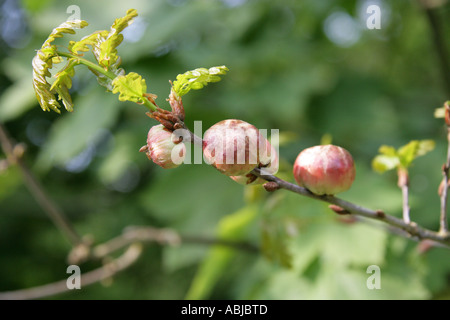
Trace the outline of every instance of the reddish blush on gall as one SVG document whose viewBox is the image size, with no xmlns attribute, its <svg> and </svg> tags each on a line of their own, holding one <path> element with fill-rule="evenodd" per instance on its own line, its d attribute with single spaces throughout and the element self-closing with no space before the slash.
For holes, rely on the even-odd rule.
<svg viewBox="0 0 450 320">
<path fill-rule="evenodd" d="M 333 145 L 321 145 L 308 148 L 300 152 L 294 164 L 293 173 L 295 179 L 299 185 L 305 187 L 315 194 L 320 195 L 333 195 L 348 190 L 351 186 L 355 178 L 356 172 L 353 159 L 351 155 L 348 151 L 341 147 Z"/>
<path fill-rule="evenodd" d="M 167 129 L 161 124 L 153 126 L 149 131 L 147 138 L 147 145 L 143 146 L 139 151 L 142 152 L 146 152 L 147 157 L 155 163 L 163 168 L 168 169 L 178 167 L 184 160 L 186 153 L 186 148 L 183 142 L 173 141 L 173 137 L 172 132 Z"/>
<path fill-rule="evenodd" d="M 262 136 L 256 127 L 244 121 L 235 119 L 227 119 L 219 122 L 215 124 L 206 131 L 203 138 L 203 153 L 205 162 L 213 166 L 222 173 L 229 176 L 244 176 L 258 166 L 260 162 L 260 143 L 263 147 L 261 149 L 266 147 L 265 143 L 266 139 Z"/>
</svg>

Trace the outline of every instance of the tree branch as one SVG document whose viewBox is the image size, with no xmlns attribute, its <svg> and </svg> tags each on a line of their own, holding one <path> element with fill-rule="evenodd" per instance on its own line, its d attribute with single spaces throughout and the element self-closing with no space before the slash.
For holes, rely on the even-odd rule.
<svg viewBox="0 0 450 320">
<path fill-rule="evenodd" d="M 81 244 L 83 242 L 81 237 L 75 230 L 63 213 L 46 193 L 44 187 L 42 186 L 28 167 L 22 160 L 15 150 L 17 150 L 11 140 L 5 127 L 0 122 L 0 143 L 9 163 L 17 165 L 23 177 L 24 183 L 40 206 L 47 214 L 50 219 L 69 241 L 74 246 Z"/>
<path fill-rule="evenodd" d="M 132 226 L 125 228 L 123 234 L 111 239 L 104 243 L 98 245 L 91 249 L 89 253 L 85 255 L 76 253 L 79 249 L 75 247 L 69 255 L 69 261 L 73 264 L 78 264 L 91 259 L 102 259 L 108 256 L 112 253 L 134 243 L 156 243 L 163 245 L 177 246 L 183 243 L 206 245 L 215 245 L 226 246 L 234 249 L 246 251 L 251 253 L 255 253 L 259 252 L 259 248 L 251 243 L 243 242 L 231 241 L 223 239 L 217 239 L 198 236 L 182 235 L 171 229 L 160 229 L 152 227 L 143 227 Z"/>
<path fill-rule="evenodd" d="M 116 237 L 104 243 L 95 246 L 88 255 L 80 255 L 76 252 L 80 248 L 75 246 L 68 256 L 77 257 L 79 260 L 73 260 L 69 263 L 75 264 L 79 264 L 92 259 L 100 260 L 108 257 L 113 253 L 123 248 L 127 248 L 125 252 L 118 258 L 97 269 L 85 273 L 81 275 L 81 288 L 109 278 L 132 265 L 140 257 L 142 250 L 142 243 L 157 243 L 161 245 L 170 245 L 174 246 L 183 243 L 226 246 L 235 249 L 255 253 L 259 252 L 259 248 L 249 243 L 207 238 L 195 236 L 181 235 L 170 229 L 159 229 L 151 227 L 127 227 L 122 235 Z M 13 300 L 36 299 L 51 296 L 69 291 L 66 280 L 62 280 L 56 282 L 32 288 L 13 291 L 0 292 L 0 300 Z"/>
<path fill-rule="evenodd" d="M 402 220 L 387 214 L 380 210 L 372 210 L 352 203 L 330 195 L 324 195 L 320 196 L 314 194 L 305 188 L 281 179 L 272 175 L 260 175 L 260 169 L 257 168 L 252 171 L 252 173 L 268 181 L 271 181 L 276 183 L 282 188 L 301 195 L 317 200 L 336 205 L 348 211 L 349 213 L 384 222 L 395 228 L 402 230 L 408 233 L 410 236 L 418 238 L 419 240 L 428 239 L 432 240 L 447 246 L 450 246 L 450 235 L 438 233 L 421 227 L 413 222 L 409 223 L 409 224 Z"/>
<path fill-rule="evenodd" d="M 111 277 L 121 271 L 127 268 L 137 261 L 141 254 L 142 250 L 142 246 L 137 243 L 133 243 L 127 249 L 121 256 L 99 268 L 85 273 L 81 275 L 81 288 L 102 281 Z M 70 291 L 67 286 L 67 280 L 63 280 L 32 288 L 6 292 L 0 292 L 0 300 L 19 300 L 43 298 Z"/>
</svg>

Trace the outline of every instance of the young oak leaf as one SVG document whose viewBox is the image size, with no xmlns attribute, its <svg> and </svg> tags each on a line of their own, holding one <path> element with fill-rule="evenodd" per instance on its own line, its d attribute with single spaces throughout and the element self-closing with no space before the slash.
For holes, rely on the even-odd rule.
<svg viewBox="0 0 450 320">
<path fill-rule="evenodd" d="M 59 72 L 55 76 L 56 80 L 55 80 L 50 88 L 51 91 L 56 91 L 60 100 L 61 100 L 64 106 L 67 111 L 72 112 L 73 110 L 73 105 L 69 90 L 72 86 L 72 78 L 75 73 L 74 67 L 78 64 L 74 59 L 69 59 L 69 60 L 65 67 Z"/>
<path fill-rule="evenodd" d="M 406 169 L 411 166 L 413 161 L 418 157 L 424 155 L 429 152 L 433 150 L 435 146 L 435 142 L 432 140 L 414 140 L 396 150 L 394 147 L 384 145 L 380 147 L 379 152 L 380 154 L 375 157 L 372 162 L 372 166 L 375 171 L 382 173 L 389 170 L 403 168 L 401 169 Z"/>
<path fill-rule="evenodd" d="M 53 66 L 53 64 L 61 62 L 62 60 L 57 54 L 56 46 L 51 43 L 56 39 L 63 37 L 63 33 L 75 34 L 74 29 L 83 28 L 89 24 L 85 21 L 79 20 L 74 21 L 68 21 L 63 23 L 54 29 L 35 56 L 32 61 L 33 71 L 33 87 L 38 101 L 41 107 L 45 111 L 50 111 L 50 109 L 58 113 L 60 106 L 54 94 L 56 88 L 51 86 L 46 78 L 51 76 L 50 70 Z M 67 100 L 67 93 L 62 89 L 58 93 L 64 104 L 68 110 L 71 109 L 71 105 L 70 96 Z"/>
<path fill-rule="evenodd" d="M 94 50 L 94 55 L 95 54 L 99 64 L 108 70 L 111 65 L 115 65 L 118 60 L 120 59 L 117 53 L 117 46 L 119 46 L 123 40 L 123 36 L 121 33 L 125 28 L 131 24 L 133 19 L 138 15 L 136 9 L 129 9 L 124 17 L 116 19 L 112 26 L 110 31 L 100 44 L 99 46 L 96 46 L 97 50 Z"/>
<path fill-rule="evenodd" d="M 144 99 L 144 94 L 146 93 L 147 87 L 145 81 L 139 74 L 132 72 L 128 73 L 130 74 L 118 76 L 112 81 L 113 88 L 112 93 L 119 93 L 119 101 L 130 101 L 138 103 L 143 103 Z"/>
<path fill-rule="evenodd" d="M 126 16 L 115 20 L 109 31 L 105 30 L 98 31 L 91 34 L 76 42 L 72 40 L 69 44 L 68 49 L 74 54 L 79 55 L 79 52 L 85 52 L 89 51 L 89 46 L 91 46 L 93 54 L 99 65 L 103 67 L 105 70 L 113 72 L 118 76 L 123 74 L 122 69 L 118 68 L 121 62 L 121 60 L 117 53 L 117 48 L 123 40 L 123 35 L 119 34 L 128 26 L 132 23 L 133 18 L 137 16 L 137 12 L 134 8 L 127 11 Z M 104 86 L 109 90 L 111 90 L 111 80 L 104 78 L 106 79 L 99 79 L 99 83 Z M 101 75 L 92 70 L 98 77 L 102 77 Z"/>
<path fill-rule="evenodd" d="M 109 31 L 105 30 L 101 30 L 89 35 L 76 42 L 72 40 L 69 44 L 68 48 L 74 55 L 83 56 L 78 52 L 84 52 L 89 51 L 89 46 L 91 46 L 94 56 L 98 63 L 101 59 L 102 51 L 102 46 L 105 42 L 108 36 Z M 94 73 L 96 76 L 99 84 L 106 88 L 109 92 L 113 90 L 112 80 L 108 77 L 101 73 L 95 70 L 90 68 L 90 71 Z M 113 73 L 117 76 L 124 75 L 125 71 L 119 67 L 121 62 L 120 58 L 116 55 L 114 63 L 109 65 L 106 69 Z M 106 67 L 103 64 L 102 67 Z"/>
<path fill-rule="evenodd" d="M 372 166 L 373 170 L 377 172 L 382 173 L 386 171 L 391 170 L 399 166 L 400 162 L 398 157 L 396 156 L 378 155 L 373 159 L 372 164 Z"/>
<path fill-rule="evenodd" d="M 61 24 L 57 27 L 52 30 L 52 32 L 43 44 L 42 47 L 43 48 L 52 46 L 52 42 L 57 38 L 62 38 L 64 33 L 71 34 L 75 34 L 75 29 L 81 29 L 87 26 L 88 24 L 89 23 L 83 20 L 74 20 L 72 21 L 67 21 Z"/>
<path fill-rule="evenodd" d="M 111 28 L 111 32 L 118 33 L 122 32 L 123 30 L 131 24 L 133 19 L 138 16 L 137 10 L 135 9 L 131 9 L 127 10 L 126 15 L 125 17 L 117 18 L 114 22 Z"/>
<path fill-rule="evenodd" d="M 415 158 L 424 155 L 435 148 L 435 144 L 433 140 L 423 140 L 419 141 L 417 140 L 413 140 L 406 145 L 398 149 L 398 153 L 400 161 L 402 166 L 406 168 L 410 166 Z"/>
<path fill-rule="evenodd" d="M 93 50 L 97 47 L 100 47 L 100 45 L 106 38 L 108 34 L 108 30 L 103 30 L 101 31 L 97 31 L 89 35 L 84 37 L 79 41 L 70 41 L 68 47 L 69 51 L 77 55 L 79 55 L 79 51 L 84 52 L 90 51 L 89 50 L 88 46 L 91 46 Z"/>
<path fill-rule="evenodd" d="M 209 83 L 213 82 L 217 82 L 221 80 L 220 75 L 224 75 L 229 69 L 225 66 L 218 66 L 207 69 L 205 68 L 198 68 L 194 70 L 188 71 L 183 74 L 179 74 L 176 79 L 173 83 L 172 90 L 174 93 L 180 97 L 188 93 L 192 89 L 196 90 L 201 89 Z"/>
</svg>

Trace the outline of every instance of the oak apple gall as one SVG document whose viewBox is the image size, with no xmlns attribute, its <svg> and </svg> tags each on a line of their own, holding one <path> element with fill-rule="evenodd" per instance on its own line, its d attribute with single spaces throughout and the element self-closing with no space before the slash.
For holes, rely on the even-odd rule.
<svg viewBox="0 0 450 320">
<path fill-rule="evenodd" d="M 266 140 L 260 133 L 256 127 L 244 121 L 235 119 L 227 119 L 219 122 L 215 124 L 206 131 L 203 138 L 203 153 L 205 162 L 213 166 L 222 173 L 229 176 L 239 176 L 247 174 L 259 165 L 261 157 L 260 156 L 260 149 L 263 150 L 266 146 L 265 142 Z"/>
<path fill-rule="evenodd" d="M 299 185 L 305 187 L 315 194 L 320 195 L 333 195 L 348 190 L 354 181 L 356 172 L 353 159 L 351 155 L 348 151 L 341 147 L 333 145 L 321 145 L 308 148 L 299 153 L 294 164 L 293 173 L 295 179 Z"/>
<path fill-rule="evenodd" d="M 147 145 L 143 146 L 139 151 L 142 152 L 146 152 L 147 157 L 156 164 L 166 169 L 178 167 L 184 160 L 186 153 L 186 148 L 183 142 L 179 141 L 175 141 L 176 139 L 172 133 L 161 124 L 153 126 L 149 131 L 147 138 Z"/>
</svg>

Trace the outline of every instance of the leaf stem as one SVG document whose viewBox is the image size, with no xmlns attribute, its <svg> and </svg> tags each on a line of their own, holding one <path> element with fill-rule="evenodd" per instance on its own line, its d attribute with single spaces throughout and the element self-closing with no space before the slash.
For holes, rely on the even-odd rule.
<svg viewBox="0 0 450 320">
<path fill-rule="evenodd" d="M 445 104 L 445 118 L 447 133 L 448 146 L 446 163 L 442 166 L 443 177 L 442 184 L 441 182 L 442 189 L 440 189 L 441 204 L 440 221 L 440 227 L 439 232 L 442 234 L 448 234 L 447 217 L 447 209 L 449 181 L 450 159 L 450 105 L 447 101 Z"/>
<path fill-rule="evenodd" d="M 410 216 L 409 195 L 409 175 L 407 169 L 403 168 L 400 167 L 397 172 L 398 174 L 398 187 L 401 188 L 402 192 L 403 206 L 403 219 L 405 223 L 409 224 L 411 223 Z"/>
<path fill-rule="evenodd" d="M 143 105 L 149 109 L 151 113 L 152 112 L 157 110 L 157 106 L 151 102 L 146 98 L 144 96 L 143 101 Z"/>
<path fill-rule="evenodd" d="M 116 75 L 112 72 L 106 70 L 100 66 L 88 60 L 77 55 L 72 54 L 66 52 L 56 51 L 57 54 L 64 57 L 69 58 L 75 59 L 78 63 L 79 64 L 83 64 L 92 69 L 106 76 L 112 80 L 116 79 Z"/>
<path fill-rule="evenodd" d="M 78 64 L 82 64 L 90 68 L 91 69 L 95 70 L 95 71 L 104 75 L 112 80 L 114 80 L 117 76 L 116 74 L 110 71 L 104 69 L 103 67 L 77 55 L 70 53 L 58 51 L 55 52 L 60 56 L 66 57 L 67 58 L 74 59 Z M 156 111 L 157 107 L 157 106 L 150 101 L 145 97 L 143 97 L 142 100 L 142 105 L 143 105 L 150 110 L 150 112 Z"/>
</svg>

